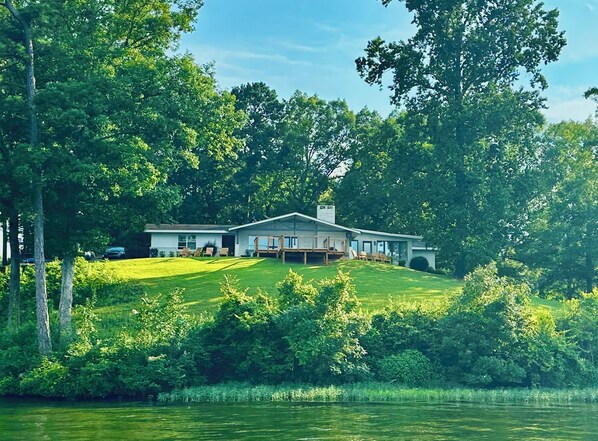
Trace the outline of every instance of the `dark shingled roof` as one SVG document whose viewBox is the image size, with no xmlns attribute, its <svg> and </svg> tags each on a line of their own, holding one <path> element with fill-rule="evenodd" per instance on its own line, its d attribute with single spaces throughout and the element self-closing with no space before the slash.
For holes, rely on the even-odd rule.
<svg viewBox="0 0 598 441">
<path fill-rule="evenodd" d="M 227 230 L 235 225 L 225 225 L 203 224 L 146 224 L 145 228 L 145 232 L 175 231 L 201 231 L 205 232 L 216 231 L 229 231 Z"/>
</svg>

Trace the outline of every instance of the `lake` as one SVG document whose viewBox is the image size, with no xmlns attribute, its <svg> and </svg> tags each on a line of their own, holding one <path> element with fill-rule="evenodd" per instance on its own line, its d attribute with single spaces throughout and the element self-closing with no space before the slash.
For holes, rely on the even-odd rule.
<svg viewBox="0 0 598 441">
<path fill-rule="evenodd" d="M 215 440 L 418 440 L 561 440 L 598 440 L 598 404 L 544 405 L 415 402 L 405 403 L 234 403 L 171 405 L 141 403 L 63 402 L 0 399 L 0 440 L 149 440 L 172 439 Z"/>
</svg>

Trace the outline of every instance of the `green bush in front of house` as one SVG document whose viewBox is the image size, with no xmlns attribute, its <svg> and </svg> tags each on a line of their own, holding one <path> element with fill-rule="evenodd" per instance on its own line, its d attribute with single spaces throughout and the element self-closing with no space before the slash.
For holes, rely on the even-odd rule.
<svg viewBox="0 0 598 441">
<path fill-rule="evenodd" d="M 409 267 L 412 269 L 419 271 L 427 271 L 429 267 L 429 263 L 426 257 L 422 256 L 416 256 L 411 259 L 409 263 Z"/>
</svg>

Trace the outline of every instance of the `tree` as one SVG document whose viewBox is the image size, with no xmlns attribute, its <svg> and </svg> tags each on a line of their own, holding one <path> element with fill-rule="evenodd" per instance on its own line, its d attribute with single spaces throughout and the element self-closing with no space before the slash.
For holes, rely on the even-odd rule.
<svg viewBox="0 0 598 441">
<path fill-rule="evenodd" d="M 120 212 L 113 207 L 116 199 L 125 205 L 138 196 L 152 193 L 155 199 L 162 199 L 169 191 L 155 191 L 184 156 L 192 156 L 188 146 L 195 143 L 197 133 L 185 126 L 179 116 L 189 108 L 181 109 L 176 99 L 185 71 L 185 59 L 169 59 L 165 54 L 173 47 L 182 32 L 190 30 L 202 0 L 163 0 L 119 2 L 97 0 L 81 3 L 55 1 L 22 3 L 22 10 L 17 9 L 7 0 L 4 5 L 24 30 L 27 53 L 27 101 L 29 105 L 29 144 L 32 148 L 28 162 L 32 167 L 34 203 L 38 312 L 40 352 L 46 354 L 51 351 L 46 297 L 45 293 L 43 196 L 54 198 L 57 209 L 47 224 L 62 227 L 59 255 L 63 257 L 65 295 L 60 310 L 61 331 L 70 328 L 69 286 L 72 291 L 73 259 L 79 245 L 89 245 L 89 240 L 82 239 L 91 232 L 94 239 L 106 231 L 106 214 Z M 38 40 L 38 82 L 33 75 L 33 22 Z M 113 226 L 123 225 L 124 218 L 112 217 Z M 38 128 L 37 115 L 42 115 L 43 124 Z M 190 81 L 182 81 L 182 87 L 189 87 Z M 201 125 L 193 113 L 195 126 Z"/>
<path fill-rule="evenodd" d="M 21 9 L 16 8 L 11 0 L 5 0 L 3 5 L 21 28 L 23 33 L 23 44 L 27 55 L 24 60 L 26 69 L 25 83 L 28 121 L 28 139 L 32 154 L 37 160 L 37 165 L 33 170 L 32 201 L 32 209 L 34 216 L 34 233 L 35 237 L 34 248 L 36 279 L 36 308 L 39 350 L 42 355 L 51 354 L 52 348 L 50 333 L 45 274 L 44 231 L 43 188 L 42 176 L 43 169 L 39 164 L 39 155 L 40 151 L 38 125 L 38 117 L 35 100 L 36 88 L 34 42 L 33 29 L 27 4 Z"/>
<path fill-rule="evenodd" d="M 406 8 L 414 14 L 415 35 L 406 41 L 386 43 L 379 37 L 369 42 L 365 56 L 356 60 L 358 71 L 368 83 L 382 85 L 384 72 L 392 71 L 391 101 L 406 108 L 417 138 L 430 145 L 432 157 L 428 177 L 427 202 L 430 236 L 453 263 L 455 276 L 463 277 L 470 268 L 497 255 L 506 244 L 521 199 L 514 184 L 531 156 L 533 131 L 542 121 L 539 111 L 543 102 L 538 93 L 548 85 L 540 70 L 541 65 L 555 61 L 565 43 L 563 33 L 557 31 L 558 11 L 545 9 L 533 0 L 515 0 L 507 2 L 482 2 L 471 0 L 437 0 L 426 2 L 405 0 Z M 528 90 L 513 88 L 524 72 L 530 81 Z M 381 0 L 385 7 L 393 0 Z"/>
<path fill-rule="evenodd" d="M 417 234 L 421 233 L 422 227 L 421 198 L 425 173 L 428 161 L 428 153 L 425 147 L 416 142 L 409 142 L 405 134 L 405 121 L 402 115 L 393 115 L 383 120 L 378 114 L 363 110 L 357 114 L 353 146 L 347 171 L 335 189 L 335 200 L 341 220 L 346 224 L 377 230 L 392 231 Z"/>
<path fill-rule="evenodd" d="M 598 217 L 598 126 L 595 121 L 588 120 L 583 123 L 573 122 L 564 122 L 552 125 L 545 132 L 540 153 L 539 178 L 542 191 L 530 201 L 530 224 L 516 256 L 525 263 L 541 271 L 539 285 L 542 292 L 552 289 L 563 293 L 570 298 L 577 296 L 579 291 L 592 292 L 596 283 L 596 251 L 598 247 L 598 226 L 595 221 Z"/>
<path fill-rule="evenodd" d="M 243 142 L 243 147 L 239 151 L 233 179 L 234 185 L 231 190 L 231 199 L 228 204 L 235 207 L 237 213 L 232 217 L 244 223 L 272 216 L 276 207 L 282 205 L 282 201 L 278 198 L 279 192 L 278 172 L 280 169 L 281 129 L 284 107 L 276 92 L 263 83 L 250 83 L 233 88 L 231 92 L 236 98 L 235 105 L 236 109 L 245 113 L 247 120 L 243 127 L 236 132 L 236 136 Z"/>
</svg>

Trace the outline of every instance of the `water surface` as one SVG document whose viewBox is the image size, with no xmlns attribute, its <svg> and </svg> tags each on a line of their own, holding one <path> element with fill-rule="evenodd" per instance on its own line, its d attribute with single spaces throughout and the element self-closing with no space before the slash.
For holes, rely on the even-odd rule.
<svg viewBox="0 0 598 441">
<path fill-rule="evenodd" d="M 460 403 L 233 403 L 170 405 L 139 403 L 71 403 L 9 399 L 0 401 L 0 440 L 155 440 L 164 439 L 223 440 L 429 440 L 563 440 L 598 440 L 598 404 L 554 405 L 520 405 Z"/>
</svg>

